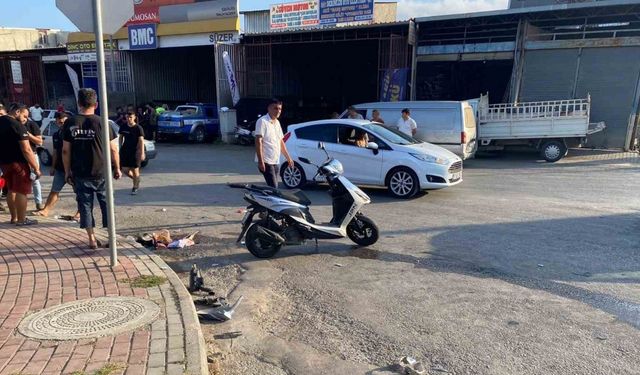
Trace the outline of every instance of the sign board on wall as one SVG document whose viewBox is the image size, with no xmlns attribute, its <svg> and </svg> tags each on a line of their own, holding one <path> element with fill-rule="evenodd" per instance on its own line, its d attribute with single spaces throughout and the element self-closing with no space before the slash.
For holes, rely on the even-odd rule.
<svg viewBox="0 0 640 375">
<path fill-rule="evenodd" d="M 203 33 L 179 35 L 168 35 L 157 37 L 158 48 L 168 48 L 212 45 L 216 43 L 221 44 L 238 44 L 240 41 L 240 37 L 238 31 L 227 31 L 229 32 L 207 33 Z M 120 40 L 118 46 L 120 50 L 130 50 L 129 40 Z"/>
<path fill-rule="evenodd" d="M 186 22 L 202 20 L 208 20 L 222 18 L 239 17 L 239 11 L 238 0 L 134 0 L 134 16 L 127 22 L 127 26 L 133 24 L 166 23 Z"/>
<path fill-rule="evenodd" d="M 270 29 L 282 29 L 299 28 L 311 26 L 317 26 L 319 23 L 319 7 L 318 0 L 311 0 L 307 1 L 301 1 L 292 3 L 276 4 L 270 6 Z"/>
<path fill-rule="evenodd" d="M 156 30 L 156 24 L 152 23 L 153 24 L 128 25 L 128 32 L 129 50 L 135 50 L 154 49 L 158 48 L 158 40 Z"/>
<path fill-rule="evenodd" d="M 12 76 L 12 80 L 14 84 L 18 85 L 22 85 L 23 83 L 23 78 L 22 73 L 21 62 L 16 60 L 12 60 L 10 61 Z"/>
<path fill-rule="evenodd" d="M 67 44 L 67 54 L 69 63 L 96 62 L 96 45 L 94 40 L 89 42 L 72 42 Z M 105 51 L 109 51 L 112 46 L 114 50 L 118 50 L 118 46 L 117 41 L 113 41 L 113 45 L 110 45 L 109 41 L 104 41 L 104 47 Z"/>
<path fill-rule="evenodd" d="M 360 22 L 373 20 L 374 10 L 374 0 L 320 0 L 320 17 L 319 21 L 321 25 L 334 25 L 338 24 Z"/>
</svg>

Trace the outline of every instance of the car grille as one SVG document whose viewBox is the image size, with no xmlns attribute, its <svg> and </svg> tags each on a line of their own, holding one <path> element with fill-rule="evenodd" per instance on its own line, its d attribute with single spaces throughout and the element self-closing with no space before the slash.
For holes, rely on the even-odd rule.
<svg viewBox="0 0 640 375">
<path fill-rule="evenodd" d="M 448 172 L 451 174 L 457 173 L 462 171 L 462 161 L 457 161 L 450 166 Z"/>
</svg>

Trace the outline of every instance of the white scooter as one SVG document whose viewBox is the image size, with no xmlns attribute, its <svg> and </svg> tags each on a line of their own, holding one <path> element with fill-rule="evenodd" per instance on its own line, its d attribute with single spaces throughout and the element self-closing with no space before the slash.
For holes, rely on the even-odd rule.
<svg viewBox="0 0 640 375">
<path fill-rule="evenodd" d="M 298 159 L 303 163 L 313 165 L 318 168 L 317 174 L 323 175 L 329 185 L 333 203 L 333 219 L 327 224 L 316 224 L 309 210 L 311 202 L 301 190 L 280 190 L 264 186 L 237 184 L 229 184 L 230 187 L 247 189 L 244 198 L 249 204 L 242 222 L 242 230 L 236 242 L 240 242 L 246 236 L 245 242 L 248 250 L 255 256 L 261 258 L 269 258 L 276 254 L 283 246 L 304 244 L 306 240 L 335 239 L 347 237 L 360 246 L 368 246 L 374 244 L 379 239 L 379 232 L 375 223 L 360 212 L 362 207 L 372 201 L 367 195 L 343 176 L 343 167 L 341 163 L 327 154 L 327 160 L 320 166 L 314 164 L 305 158 Z M 254 224 L 253 219 L 257 214 L 259 218 Z M 324 150 L 324 145 L 320 143 L 318 147 Z"/>
</svg>

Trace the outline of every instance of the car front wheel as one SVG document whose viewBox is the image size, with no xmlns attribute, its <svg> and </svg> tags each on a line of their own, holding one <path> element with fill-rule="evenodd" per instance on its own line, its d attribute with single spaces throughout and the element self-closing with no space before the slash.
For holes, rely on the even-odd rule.
<svg viewBox="0 0 640 375">
<path fill-rule="evenodd" d="M 303 187 L 306 183 L 306 176 L 303 169 L 299 164 L 295 163 L 293 167 L 291 167 L 285 162 L 280 169 L 281 178 L 283 183 L 287 188 L 292 189 L 299 189 Z"/>
<path fill-rule="evenodd" d="M 408 199 L 416 195 L 420 188 L 420 183 L 415 173 L 408 168 L 402 167 L 394 170 L 389 174 L 387 185 L 389 191 L 395 198 Z"/>
<path fill-rule="evenodd" d="M 51 166 L 52 162 L 52 158 L 48 151 L 45 149 L 38 149 L 37 154 L 39 158 L 41 163 L 46 166 Z"/>
</svg>

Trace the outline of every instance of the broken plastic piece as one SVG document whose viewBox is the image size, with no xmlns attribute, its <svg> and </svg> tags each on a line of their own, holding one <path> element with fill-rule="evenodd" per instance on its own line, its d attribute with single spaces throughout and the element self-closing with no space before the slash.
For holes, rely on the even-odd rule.
<svg viewBox="0 0 640 375">
<path fill-rule="evenodd" d="M 227 321 L 231 319 L 235 311 L 235 310 L 242 300 L 244 296 L 240 296 L 236 302 L 230 307 L 226 301 L 220 306 L 203 309 L 198 309 L 197 313 L 199 317 L 206 320 Z"/>
</svg>

